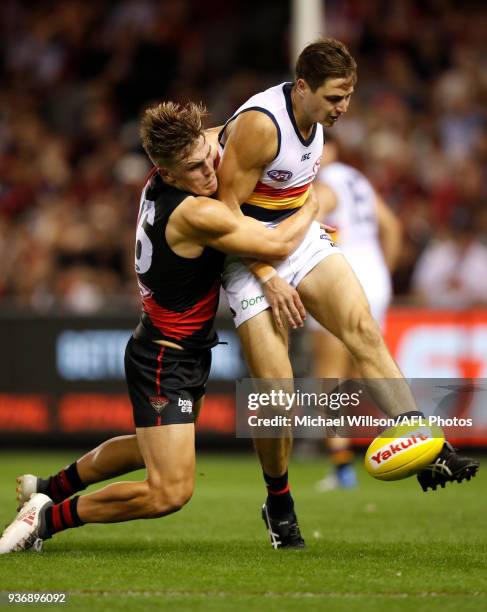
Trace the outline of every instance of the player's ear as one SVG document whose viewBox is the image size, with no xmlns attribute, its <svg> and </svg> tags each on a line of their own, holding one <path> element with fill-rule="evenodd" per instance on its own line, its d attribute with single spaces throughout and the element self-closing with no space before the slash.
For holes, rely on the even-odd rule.
<svg viewBox="0 0 487 612">
<path fill-rule="evenodd" d="M 164 182 L 167 184 L 171 185 L 175 183 L 175 180 L 171 173 L 170 169 L 166 167 L 160 166 L 158 168 L 159 174 Z"/>
<path fill-rule="evenodd" d="M 310 89 L 309 86 L 304 79 L 298 78 L 295 83 L 296 91 L 298 95 L 302 96 Z"/>
</svg>

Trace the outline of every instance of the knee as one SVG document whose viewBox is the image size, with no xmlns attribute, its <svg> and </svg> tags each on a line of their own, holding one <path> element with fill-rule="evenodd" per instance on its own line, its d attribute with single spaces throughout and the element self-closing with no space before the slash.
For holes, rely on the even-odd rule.
<svg viewBox="0 0 487 612">
<path fill-rule="evenodd" d="M 252 367 L 252 374 L 255 378 L 267 380 L 268 379 L 293 379 L 292 367 L 288 358 L 288 354 L 286 353 L 287 360 L 278 360 L 280 359 L 272 360 L 270 359 Z"/>
<path fill-rule="evenodd" d="M 158 487 L 152 491 L 151 498 L 151 517 L 156 518 L 177 512 L 190 501 L 193 491 L 193 482 L 181 482 L 174 483 L 170 486 L 166 486 Z"/>
</svg>

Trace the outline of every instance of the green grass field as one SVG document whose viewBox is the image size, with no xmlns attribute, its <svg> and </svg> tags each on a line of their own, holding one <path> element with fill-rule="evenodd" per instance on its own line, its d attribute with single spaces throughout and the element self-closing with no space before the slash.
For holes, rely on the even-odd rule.
<svg viewBox="0 0 487 612">
<path fill-rule="evenodd" d="M 140 610 L 155 609 L 188 610 L 301 610 L 393 610 L 486 610 L 487 481 L 482 474 L 469 483 L 447 485 L 447 489 L 424 494 L 414 479 L 393 483 L 376 482 L 360 468 L 360 487 L 355 490 L 316 494 L 312 484 L 323 475 L 324 460 L 294 461 L 289 472 L 300 523 L 308 547 L 301 551 L 272 551 L 259 514 L 265 492 L 256 460 L 252 456 L 202 455 L 198 459 L 196 492 L 190 504 L 177 514 L 159 520 L 107 525 L 92 525 L 60 534 L 46 543 L 42 553 L 19 553 L 0 557 L 0 591 L 67 592 L 70 610 Z M 26 454 L 0 453 L 0 524 L 10 522 L 15 515 L 15 476 L 31 470 L 45 476 L 76 458 L 71 453 Z M 59 606 L 9 606 L 15 608 L 54 608 Z"/>
</svg>

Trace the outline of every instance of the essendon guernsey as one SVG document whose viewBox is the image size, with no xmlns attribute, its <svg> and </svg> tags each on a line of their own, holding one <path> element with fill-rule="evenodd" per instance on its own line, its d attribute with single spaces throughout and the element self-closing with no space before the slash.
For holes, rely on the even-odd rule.
<svg viewBox="0 0 487 612">
<path fill-rule="evenodd" d="M 177 255 L 167 243 L 165 233 L 168 220 L 171 214 L 182 201 L 191 194 L 179 190 L 165 184 L 155 172 L 149 179 L 142 193 L 136 236 L 135 267 L 142 299 L 141 325 L 146 336 L 154 340 L 161 339 L 174 342 L 187 349 L 199 349 L 213 347 L 218 341 L 213 324 L 218 305 L 221 275 L 224 255 L 210 248 L 205 248 L 199 257 L 187 258 Z"/>
</svg>

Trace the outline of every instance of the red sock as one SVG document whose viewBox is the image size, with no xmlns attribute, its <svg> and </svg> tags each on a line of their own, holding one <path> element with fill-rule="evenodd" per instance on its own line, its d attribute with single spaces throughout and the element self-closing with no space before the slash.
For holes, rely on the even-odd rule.
<svg viewBox="0 0 487 612">
<path fill-rule="evenodd" d="M 84 524 L 79 517 L 77 510 L 77 507 L 79 496 L 75 496 L 74 498 L 66 500 L 58 504 L 50 506 L 46 509 L 44 517 L 46 524 L 47 537 L 50 537 L 56 533 L 64 530 L 81 526 Z"/>
</svg>

